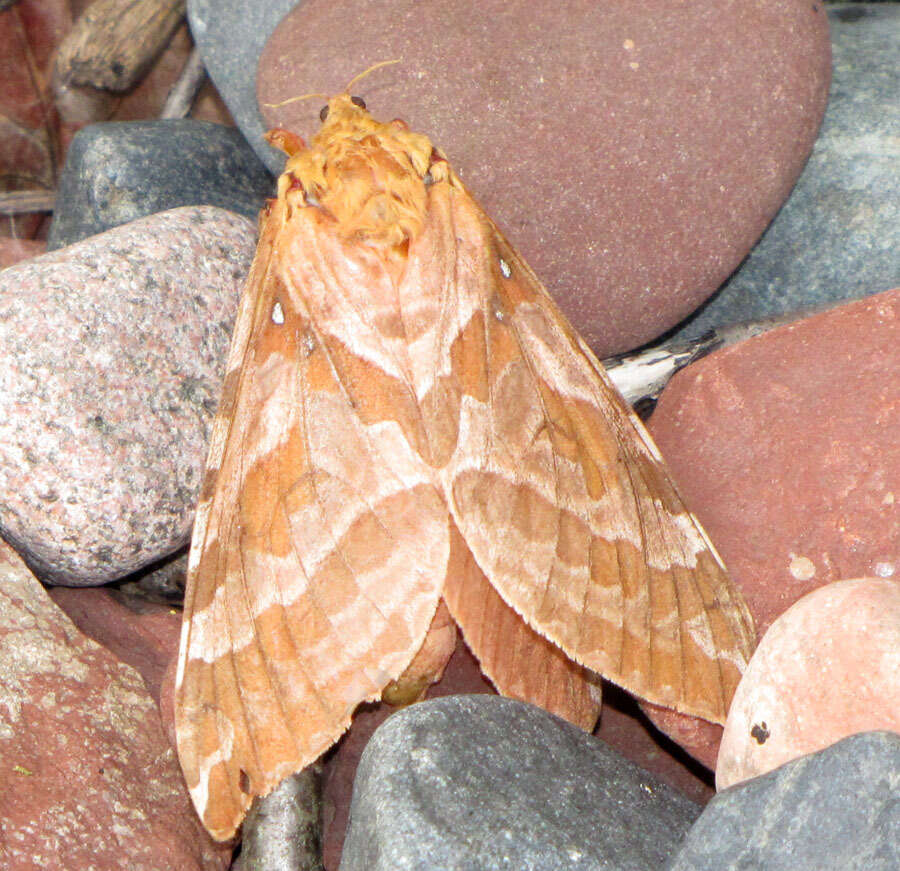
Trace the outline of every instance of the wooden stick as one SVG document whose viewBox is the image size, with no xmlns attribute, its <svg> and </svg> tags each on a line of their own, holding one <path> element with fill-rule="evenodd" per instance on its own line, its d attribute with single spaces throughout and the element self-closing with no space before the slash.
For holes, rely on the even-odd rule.
<svg viewBox="0 0 900 871">
<path fill-rule="evenodd" d="M 160 119 L 176 119 L 186 117 L 190 112 L 197 95 L 206 78 L 206 71 L 199 51 L 195 46 L 186 62 L 179 79 L 172 88 L 160 115 Z"/>
<path fill-rule="evenodd" d="M 185 12 L 185 0 L 94 0 L 77 21 L 58 49 L 54 76 L 65 86 L 85 86 L 117 92 L 126 91 L 138 83 L 169 42 L 172 35 L 183 19 Z"/>
<path fill-rule="evenodd" d="M 833 306 L 820 306 L 807 308 L 764 319 L 711 329 L 699 338 L 665 342 L 643 349 L 607 358 L 602 361 L 608 375 L 626 400 L 643 417 L 649 416 L 662 390 L 676 372 L 698 359 L 714 351 L 791 322 L 802 319 Z"/>
<path fill-rule="evenodd" d="M 0 216 L 12 216 L 20 214 L 39 212 L 52 212 L 55 204 L 55 192 L 46 190 L 25 190 L 0 193 Z"/>
</svg>

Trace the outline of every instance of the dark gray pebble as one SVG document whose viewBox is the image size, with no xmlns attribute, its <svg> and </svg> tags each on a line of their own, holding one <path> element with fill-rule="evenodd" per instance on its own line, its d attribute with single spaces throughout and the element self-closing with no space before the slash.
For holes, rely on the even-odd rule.
<svg viewBox="0 0 900 871">
<path fill-rule="evenodd" d="M 709 803 L 667 871 L 764 871 L 897 871 L 900 867 L 900 735 L 890 732 L 873 732 L 853 735 L 819 752 L 795 760 L 761 776 L 732 787 L 719 794 Z"/>
<path fill-rule="evenodd" d="M 449 697 L 417 704 L 392 716 L 377 730 L 362 756 L 355 782 L 341 871 L 379 871 L 383 869 L 454 869 L 458 871 L 596 869 L 645 870 L 659 868 L 675 851 L 701 808 L 622 757 L 617 751 L 568 723 L 533 706 L 504 698 L 478 695 Z"/>
<path fill-rule="evenodd" d="M 238 129 L 189 119 L 100 123 L 81 129 L 72 141 L 60 180 L 55 211 L 48 237 L 47 250 L 60 248 L 141 217 L 182 206 L 199 205 L 217 206 L 255 220 L 266 198 L 275 194 L 274 178 L 263 166 Z"/>
<path fill-rule="evenodd" d="M 271 147 L 262 137 L 266 129 L 257 102 L 255 73 L 264 45 L 284 15 L 297 5 L 296 0 L 258 0 L 249 4 L 243 0 L 189 0 L 187 5 L 188 19 L 193 37 L 199 49 L 208 72 L 236 122 L 260 158 L 273 174 L 280 174 L 284 167 L 284 154 Z"/>
</svg>

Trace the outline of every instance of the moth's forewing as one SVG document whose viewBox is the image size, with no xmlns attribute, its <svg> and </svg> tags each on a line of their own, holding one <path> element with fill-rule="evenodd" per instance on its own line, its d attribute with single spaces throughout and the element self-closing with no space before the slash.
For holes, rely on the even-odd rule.
<svg viewBox="0 0 900 871">
<path fill-rule="evenodd" d="M 333 264 L 341 245 L 310 209 L 287 216 L 280 200 L 272 206 L 238 316 L 222 404 L 216 420 L 192 546 L 176 692 L 176 726 L 180 760 L 198 812 L 213 835 L 221 840 L 233 835 L 253 797 L 271 790 L 282 778 L 312 762 L 341 735 L 360 701 L 378 698 L 384 686 L 401 674 L 421 645 L 438 602 L 449 551 L 447 510 L 414 443 L 415 421 L 402 419 L 401 402 L 384 401 L 384 397 L 410 395 L 399 374 L 379 369 L 372 360 L 391 356 L 377 329 L 358 322 L 346 336 L 336 330 L 336 310 L 358 291 Z M 351 275 L 362 264 L 351 245 L 340 254 Z"/>
<path fill-rule="evenodd" d="M 419 251 L 446 253 L 440 272 L 452 330 L 435 343 L 434 372 L 454 371 L 459 391 L 456 447 L 441 473 L 445 497 L 458 528 L 478 565 L 505 602 L 541 635 L 551 640 L 575 661 L 651 701 L 720 723 L 755 643 L 752 619 L 696 518 L 684 506 L 649 435 L 530 270 L 456 178 L 430 188 L 428 218 L 421 240 L 411 249 L 412 274 Z"/>
<path fill-rule="evenodd" d="M 397 123 L 379 124 L 345 94 L 331 99 L 325 126 L 307 150 L 298 138 L 262 230 L 260 246 L 240 308 L 194 530 L 176 692 L 178 752 L 198 813 L 215 838 L 232 836 L 252 799 L 319 756 L 346 729 L 355 707 L 401 675 L 421 646 L 441 595 L 500 691 L 534 701 L 590 729 L 600 705 L 597 672 L 650 701 L 721 723 L 754 643 L 751 618 L 699 524 L 682 503 L 651 440 L 535 277 L 425 137 Z"/>
</svg>

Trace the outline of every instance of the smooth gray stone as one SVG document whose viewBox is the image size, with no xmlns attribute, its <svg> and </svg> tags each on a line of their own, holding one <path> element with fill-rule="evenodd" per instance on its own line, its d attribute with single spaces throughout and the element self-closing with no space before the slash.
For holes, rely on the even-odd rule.
<svg viewBox="0 0 900 871">
<path fill-rule="evenodd" d="M 47 250 L 59 249 L 135 219 L 182 206 L 211 205 L 241 214 L 255 221 L 266 197 L 275 195 L 275 181 L 237 129 L 190 119 L 98 123 L 84 128 L 73 138 L 61 176 L 53 220 L 48 235 Z"/>
<path fill-rule="evenodd" d="M 348 832 L 344 843 L 341 871 L 432 871 L 492 871 L 502 869 L 549 871 L 600 869 L 639 871 L 659 868 L 674 852 L 701 808 L 629 761 L 601 741 L 534 706 L 504 698 L 480 695 L 448 697 L 416 704 L 393 715 L 376 731 L 363 753 L 354 784 Z"/>
<path fill-rule="evenodd" d="M 900 735 L 892 732 L 871 732 L 851 736 L 826 749 L 788 763 L 771 772 L 720 792 L 707 806 L 667 871 L 741 871 L 758 868 L 767 871 L 897 871 L 900 867 Z"/>
<path fill-rule="evenodd" d="M 231 865 L 231 871 L 323 871 L 322 854 L 322 762 L 318 761 L 286 778 L 267 795 L 257 797 L 252 804 L 242 825 L 240 857 Z"/>
<path fill-rule="evenodd" d="M 266 42 L 282 18 L 297 5 L 297 0 L 255 0 L 249 3 L 244 0 L 188 0 L 187 8 L 189 25 L 208 72 L 234 119 L 255 152 L 274 175 L 283 172 L 285 157 L 283 153 L 271 147 L 263 138 L 266 128 L 259 110 L 256 93 L 256 78 L 259 59 Z"/>
<path fill-rule="evenodd" d="M 833 74 L 830 97 L 820 134 L 807 164 L 787 202 L 740 267 L 709 302 L 667 336 L 674 339 L 696 338 L 713 328 L 867 296 L 900 285 L 900 115 L 900 4 L 852 4 L 827 5 L 832 40 Z"/>
</svg>

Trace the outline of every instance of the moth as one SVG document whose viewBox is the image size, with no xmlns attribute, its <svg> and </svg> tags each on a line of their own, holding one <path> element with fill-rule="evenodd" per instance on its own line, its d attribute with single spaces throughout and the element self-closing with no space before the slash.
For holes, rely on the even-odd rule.
<svg viewBox="0 0 900 871">
<path fill-rule="evenodd" d="M 412 675 L 417 688 L 441 669 L 425 655 L 446 607 L 498 691 L 543 705 L 590 730 L 599 714 L 599 674 L 649 701 L 720 723 L 755 642 L 752 618 L 703 530 L 681 501 L 652 440 L 536 277 L 471 195 L 439 149 L 400 120 L 379 123 L 349 89 L 323 108 L 321 128 L 310 144 L 282 129 L 268 135 L 288 155 L 276 197 L 263 210 L 258 250 L 240 304 L 194 526 L 176 684 L 177 750 L 196 809 L 214 838 L 233 836 L 253 798 L 321 756 L 347 728 L 355 708 Z"/>
</svg>

